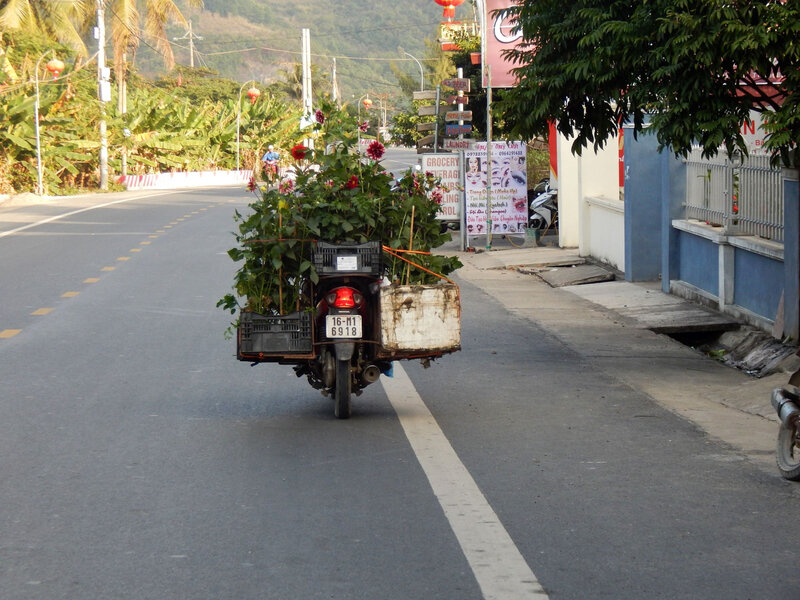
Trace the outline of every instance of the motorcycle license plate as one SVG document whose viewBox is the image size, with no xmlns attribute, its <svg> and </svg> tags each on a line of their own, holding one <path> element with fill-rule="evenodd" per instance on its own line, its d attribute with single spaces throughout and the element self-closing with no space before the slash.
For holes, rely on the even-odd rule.
<svg viewBox="0 0 800 600">
<path fill-rule="evenodd" d="M 358 338 L 362 337 L 362 319 L 361 315 L 326 315 L 326 337 L 331 338 Z"/>
</svg>

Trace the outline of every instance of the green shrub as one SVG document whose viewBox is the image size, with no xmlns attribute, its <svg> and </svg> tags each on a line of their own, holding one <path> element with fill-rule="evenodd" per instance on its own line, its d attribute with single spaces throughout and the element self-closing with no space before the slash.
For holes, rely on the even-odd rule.
<svg viewBox="0 0 800 600">
<path fill-rule="evenodd" d="M 251 212 L 245 216 L 236 211 L 235 219 L 238 224 L 237 245 L 228 252 L 234 261 L 243 263 L 234 279 L 234 294 L 227 295 L 217 304 L 233 313 L 239 308 L 266 314 L 281 314 L 309 307 L 310 285 L 319 282 L 311 254 L 316 241 L 361 243 L 378 240 L 389 250 L 413 250 L 422 254 L 401 254 L 411 258 L 413 266 L 389 251 L 383 252 L 387 278 L 413 284 L 433 283 L 462 265 L 457 258 L 433 255 L 428 252 L 450 239 L 435 218 L 442 192 L 438 181 L 430 174 L 407 172 L 397 190 L 392 190 L 392 177 L 379 162 L 385 148 L 377 140 L 370 145 L 365 159 L 356 153 L 358 132 L 356 120 L 326 104 L 317 113 L 313 136 L 314 149 L 297 146 L 291 150 L 297 161 L 295 181 L 277 178 L 261 190 L 250 184 L 259 198 L 250 205 Z"/>
</svg>

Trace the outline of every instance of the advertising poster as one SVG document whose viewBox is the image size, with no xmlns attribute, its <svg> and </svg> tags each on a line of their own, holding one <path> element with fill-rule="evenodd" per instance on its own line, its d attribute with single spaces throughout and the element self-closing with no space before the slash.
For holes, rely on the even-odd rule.
<svg viewBox="0 0 800 600">
<path fill-rule="evenodd" d="M 466 168 L 465 187 L 467 236 L 485 235 L 487 224 L 486 214 L 488 177 L 491 172 L 492 190 L 491 198 L 492 210 L 492 234 L 513 234 L 524 235 L 527 222 L 527 198 L 526 147 L 523 142 L 492 142 L 492 164 L 489 170 L 487 163 L 487 142 L 477 142 L 474 149 L 465 152 Z"/>
<path fill-rule="evenodd" d="M 460 219 L 460 212 L 459 208 L 460 202 L 459 155 L 454 153 L 422 154 L 421 161 L 422 171 L 432 173 L 436 177 L 441 178 L 441 185 L 450 191 L 444 192 L 437 218 L 443 220 L 452 221 Z"/>
</svg>

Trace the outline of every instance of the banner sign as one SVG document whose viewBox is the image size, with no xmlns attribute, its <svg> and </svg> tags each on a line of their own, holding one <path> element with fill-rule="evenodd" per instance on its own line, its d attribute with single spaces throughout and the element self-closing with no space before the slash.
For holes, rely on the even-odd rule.
<svg viewBox="0 0 800 600">
<path fill-rule="evenodd" d="M 447 153 L 425 154 L 421 157 L 422 172 L 431 172 L 436 177 L 441 178 L 442 185 L 450 191 L 444 192 L 437 218 L 445 220 L 456 220 L 460 218 L 459 202 L 460 196 L 459 155 Z"/>
<path fill-rule="evenodd" d="M 519 66 L 507 59 L 503 54 L 504 50 L 514 49 L 522 38 L 522 32 L 512 33 L 515 26 L 515 21 L 511 20 L 510 16 L 501 12 L 496 14 L 495 11 L 501 11 L 517 4 L 516 0 L 486 0 L 485 5 L 487 13 L 485 16 L 487 25 L 485 34 L 486 44 L 485 60 L 487 64 L 491 65 L 491 84 L 492 88 L 513 87 L 517 85 L 516 77 L 509 71 L 514 67 Z M 484 69 L 482 86 L 487 88 L 486 74 Z"/>
<path fill-rule="evenodd" d="M 487 165 L 487 142 L 473 142 L 473 149 L 464 152 L 466 163 L 466 178 L 465 183 L 467 236 L 486 235 L 487 182 L 490 172 L 492 181 L 491 200 L 492 234 L 524 234 L 527 224 L 527 200 L 526 145 L 522 142 L 492 142 L 492 166 L 490 170 Z"/>
</svg>

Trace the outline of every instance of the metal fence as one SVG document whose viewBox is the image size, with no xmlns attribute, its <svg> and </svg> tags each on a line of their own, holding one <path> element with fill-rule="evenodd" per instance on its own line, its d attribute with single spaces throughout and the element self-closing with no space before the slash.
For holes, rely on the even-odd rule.
<svg viewBox="0 0 800 600">
<path fill-rule="evenodd" d="M 723 226 L 728 235 L 753 235 L 779 242 L 783 241 L 784 229 L 783 194 L 781 170 L 770 167 L 769 156 L 749 156 L 740 161 L 733 161 L 723 155 L 710 159 L 702 159 L 701 149 L 695 148 L 687 160 L 686 218 L 699 220 L 712 225 Z"/>
</svg>

